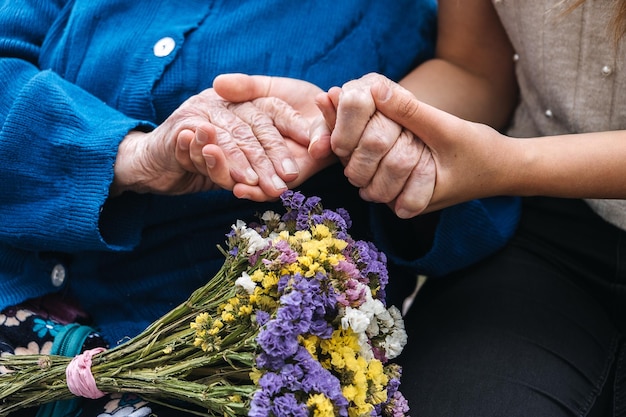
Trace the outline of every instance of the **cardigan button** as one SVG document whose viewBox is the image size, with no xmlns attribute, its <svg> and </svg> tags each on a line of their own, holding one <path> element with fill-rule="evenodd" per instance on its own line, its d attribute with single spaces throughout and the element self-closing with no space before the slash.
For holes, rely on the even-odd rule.
<svg viewBox="0 0 626 417">
<path fill-rule="evenodd" d="M 167 56 L 175 49 L 176 43 L 174 39 L 170 37 L 165 37 L 156 42 L 153 48 L 154 55 L 158 57 L 163 57 Z"/>
<path fill-rule="evenodd" d="M 613 71 L 611 67 L 607 65 L 606 65 L 601 68 L 601 72 L 603 76 L 607 76 L 611 75 Z"/>
<path fill-rule="evenodd" d="M 62 264 L 58 264 L 53 267 L 53 268 L 50 275 L 51 279 L 51 282 L 54 287 L 59 287 L 63 285 L 65 281 L 66 277 L 66 269 Z"/>
</svg>

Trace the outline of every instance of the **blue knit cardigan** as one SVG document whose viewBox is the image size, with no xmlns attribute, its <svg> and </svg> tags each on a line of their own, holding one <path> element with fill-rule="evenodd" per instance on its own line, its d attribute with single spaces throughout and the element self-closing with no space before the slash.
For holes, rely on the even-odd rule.
<svg viewBox="0 0 626 417">
<path fill-rule="evenodd" d="M 305 1 L 279 0 L 188 0 L 184 1 L 74 0 L 26 0 L 2 2 L 0 9 L 0 233 L 0 309 L 56 290 L 78 298 L 107 338 L 114 344 L 134 334 L 184 299 L 214 273 L 224 260 L 216 249 L 236 219 L 248 220 L 268 206 L 234 199 L 228 192 L 220 191 L 177 197 L 128 194 L 112 199 L 107 198 L 118 144 L 131 129 L 153 129 L 188 97 L 210 86 L 215 75 L 236 72 L 287 76 L 308 80 L 325 89 L 376 70 L 396 80 L 433 52 L 436 0 L 327 0 Z M 310 180 L 302 191 L 321 196 L 327 208 L 347 207 L 355 219 L 354 234 L 368 239 L 374 229 L 393 260 L 415 272 L 440 275 L 475 261 L 501 246 L 514 229 L 518 206 L 514 200 L 502 199 L 495 205 L 474 202 L 444 211 L 432 250 L 421 259 L 401 259 L 393 256 L 393 243 L 402 237 L 384 237 L 385 224 L 396 220 L 378 215 L 370 227 L 368 209 L 334 167 Z"/>
</svg>

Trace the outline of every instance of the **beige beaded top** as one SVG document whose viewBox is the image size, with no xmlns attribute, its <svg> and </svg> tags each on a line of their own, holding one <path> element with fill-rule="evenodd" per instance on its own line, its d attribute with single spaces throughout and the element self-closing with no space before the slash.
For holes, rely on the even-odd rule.
<svg viewBox="0 0 626 417">
<path fill-rule="evenodd" d="M 572 12 L 565 13 L 566 6 L 562 0 L 493 0 L 495 7 L 512 42 L 516 52 L 514 57 L 521 95 L 521 103 L 515 114 L 509 134 L 515 137 L 525 137 L 626 129 L 626 50 L 623 42 L 616 46 L 609 28 L 615 0 L 588 0 Z M 626 230 L 626 200 L 596 200 L 586 200 L 594 210 L 609 222 Z"/>
</svg>

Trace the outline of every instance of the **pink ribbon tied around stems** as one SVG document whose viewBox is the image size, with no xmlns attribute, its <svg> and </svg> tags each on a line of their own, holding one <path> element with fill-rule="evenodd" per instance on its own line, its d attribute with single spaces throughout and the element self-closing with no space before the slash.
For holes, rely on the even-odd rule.
<svg viewBox="0 0 626 417">
<path fill-rule="evenodd" d="M 106 349 L 99 347 L 84 352 L 74 357 L 66 368 L 66 377 L 67 385 L 71 393 L 77 396 L 92 399 L 97 399 L 107 395 L 97 388 L 95 380 L 91 371 L 92 359 L 93 356 L 106 350 Z"/>
</svg>

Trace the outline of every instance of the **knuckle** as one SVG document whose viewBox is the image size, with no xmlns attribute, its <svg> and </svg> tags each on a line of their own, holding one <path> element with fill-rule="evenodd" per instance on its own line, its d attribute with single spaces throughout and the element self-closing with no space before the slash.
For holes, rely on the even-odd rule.
<svg viewBox="0 0 626 417">
<path fill-rule="evenodd" d="M 374 132 L 370 132 L 369 134 L 364 135 L 359 146 L 362 150 L 369 154 L 376 155 L 382 157 L 389 149 L 389 140 L 383 132 L 378 131 Z"/>
<path fill-rule="evenodd" d="M 260 110 L 268 114 L 277 114 L 283 112 L 287 112 L 291 110 L 291 106 L 290 106 L 285 102 L 277 97 L 264 97 L 253 100 L 253 104 Z"/>
<path fill-rule="evenodd" d="M 247 143 L 251 141 L 253 137 L 253 135 L 248 125 L 242 123 L 238 123 L 231 127 L 231 133 L 235 139 L 243 143 Z"/>
</svg>

